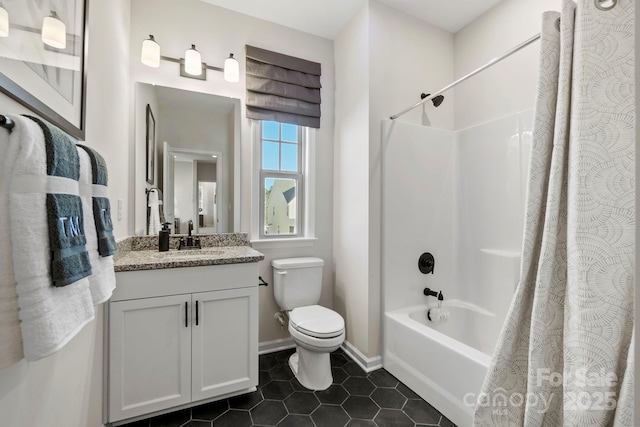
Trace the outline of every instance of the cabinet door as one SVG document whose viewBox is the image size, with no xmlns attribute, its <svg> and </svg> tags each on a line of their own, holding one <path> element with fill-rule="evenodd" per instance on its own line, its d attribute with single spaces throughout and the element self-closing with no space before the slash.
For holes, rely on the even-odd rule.
<svg viewBox="0 0 640 427">
<path fill-rule="evenodd" d="M 115 421 L 152 412 L 190 402 L 191 370 L 191 321 L 190 317 L 191 305 L 191 295 L 182 295 L 115 302 L 110 304 L 109 383 L 109 395 L 110 421 Z"/>
<path fill-rule="evenodd" d="M 192 399 L 195 401 L 256 386 L 258 382 L 258 292 L 256 287 L 192 294 L 195 313 L 197 303 L 197 312 L 192 327 Z"/>
</svg>

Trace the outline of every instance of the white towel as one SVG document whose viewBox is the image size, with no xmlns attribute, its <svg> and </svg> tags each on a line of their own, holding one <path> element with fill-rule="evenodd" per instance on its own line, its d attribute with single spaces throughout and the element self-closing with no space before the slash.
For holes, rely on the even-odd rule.
<svg viewBox="0 0 640 427">
<path fill-rule="evenodd" d="M 13 365 L 23 358 L 22 341 L 18 311 L 18 299 L 13 269 L 12 252 L 10 233 L 11 225 L 9 219 L 9 185 L 14 164 L 9 160 L 17 157 L 15 151 L 19 149 L 18 144 L 10 144 L 10 134 L 7 129 L 1 128 L 0 133 L 0 369 Z"/>
<path fill-rule="evenodd" d="M 160 202 L 158 196 L 158 192 L 155 188 L 149 191 L 148 200 L 148 206 L 150 209 L 149 224 L 148 231 L 148 235 L 154 236 L 158 235 L 161 229 L 160 212 Z"/>
<path fill-rule="evenodd" d="M 106 302 L 111 296 L 116 284 L 115 274 L 113 260 L 113 256 L 103 257 L 100 256 L 98 250 L 98 241 L 96 228 L 94 223 L 93 204 L 92 197 L 106 197 L 106 186 L 92 184 L 92 169 L 90 157 L 84 149 L 78 147 L 78 152 L 80 163 L 80 195 L 82 202 L 86 243 L 92 270 L 92 275 L 88 277 L 93 303 L 96 305 Z"/>
<path fill-rule="evenodd" d="M 26 360 L 37 360 L 53 353 L 62 347 L 94 317 L 94 307 L 88 279 L 83 279 L 64 287 L 53 287 L 50 275 L 50 264 L 51 260 L 46 205 L 46 193 L 60 192 L 79 195 L 79 183 L 71 179 L 47 176 L 45 144 L 42 131 L 38 125 L 29 119 L 18 116 L 10 116 L 16 123 L 8 143 L 15 147 L 10 158 L 4 159 L 14 165 L 10 184 L 9 205 L 13 266 L 16 283 L 24 353 Z"/>
</svg>

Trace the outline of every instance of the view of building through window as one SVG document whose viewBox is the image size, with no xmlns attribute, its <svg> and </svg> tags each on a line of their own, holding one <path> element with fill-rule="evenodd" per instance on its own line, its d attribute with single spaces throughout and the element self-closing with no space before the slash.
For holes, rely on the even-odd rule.
<svg viewBox="0 0 640 427">
<path fill-rule="evenodd" d="M 302 146 L 301 130 L 297 125 L 285 124 L 272 121 L 263 121 L 261 128 L 261 178 L 264 206 L 264 212 L 261 218 L 264 236 L 275 235 L 297 235 L 300 231 L 300 217 L 299 213 L 302 188 L 301 184 L 303 175 L 301 170 Z"/>
</svg>

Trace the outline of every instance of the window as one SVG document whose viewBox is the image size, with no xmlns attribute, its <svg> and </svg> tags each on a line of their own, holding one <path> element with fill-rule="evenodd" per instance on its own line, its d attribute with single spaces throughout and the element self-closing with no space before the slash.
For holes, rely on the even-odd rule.
<svg viewBox="0 0 640 427">
<path fill-rule="evenodd" d="M 260 172 L 259 183 L 260 207 L 259 224 L 259 235 L 261 239 L 275 238 L 302 237 L 304 233 L 304 213 L 305 179 L 304 168 L 306 127 L 272 121 L 258 121 L 257 125 L 258 131 L 256 144 L 259 152 Z"/>
</svg>

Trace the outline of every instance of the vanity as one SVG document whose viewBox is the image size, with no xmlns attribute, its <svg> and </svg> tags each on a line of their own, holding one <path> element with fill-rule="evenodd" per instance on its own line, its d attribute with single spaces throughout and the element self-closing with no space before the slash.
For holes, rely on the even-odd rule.
<svg viewBox="0 0 640 427">
<path fill-rule="evenodd" d="M 115 425 L 149 416 L 253 391 L 258 383 L 258 263 L 265 257 L 250 247 L 246 233 L 200 236 L 203 248 L 199 250 L 183 250 L 157 251 L 157 237 L 132 237 L 124 244 L 115 261 L 117 286 L 105 311 L 106 337 L 105 353 L 106 379 L 105 422 Z M 171 236 L 170 248 L 178 248 L 178 237 Z"/>
</svg>

